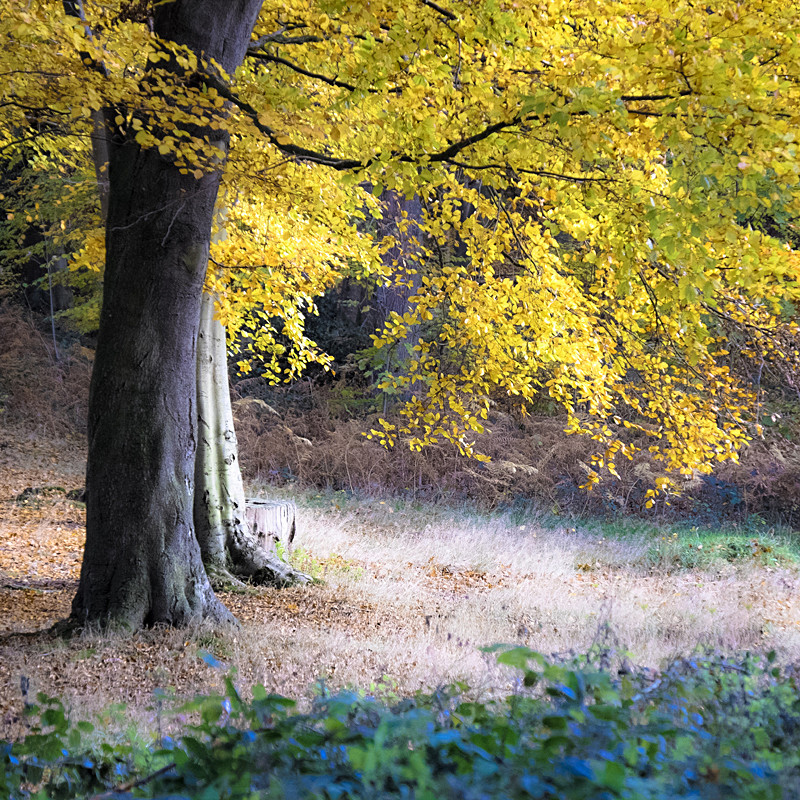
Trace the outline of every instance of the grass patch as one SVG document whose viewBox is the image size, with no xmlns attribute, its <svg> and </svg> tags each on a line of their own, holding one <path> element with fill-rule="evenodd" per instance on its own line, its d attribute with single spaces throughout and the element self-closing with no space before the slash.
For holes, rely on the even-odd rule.
<svg viewBox="0 0 800 800">
<path fill-rule="evenodd" d="M 622 516 L 611 518 L 570 518 L 526 506 L 525 511 L 513 507 L 505 512 L 488 512 L 464 503 L 454 507 L 395 498 L 388 500 L 359 496 L 351 491 L 294 493 L 293 498 L 305 509 L 327 516 L 350 519 L 357 528 L 371 528 L 388 536 L 415 538 L 416 531 L 424 533 L 440 526 L 452 526 L 462 529 L 504 530 L 518 533 L 521 538 L 540 537 L 563 542 L 565 552 L 574 551 L 573 568 L 587 572 L 597 569 L 675 570 L 714 570 L 726 565 L 797 569 L 800 564 L 800 537 L 790 529 L 770 526 L 755 515 L 742 524 L 730 524 L 716 528 Z M 307 551 L 300 554 L 298 563 L 321 572 L 336 565 L 315 564 L 313 556 Z M 330 554 L 334 561 L 341 556 Z"/>
<path fill-rule="evenodd" d="M 612 519 L 579 519 L 565 529 L 577 538 L 578 534 L 589 534 L 575 566 L 585 571 L 610 568 L 637 569 L 648 571 L 675 570 L 716 571 L 726 566 L 783 568 L 795 570 L 800 566 L 800 535 L 789 529 L 770 526 L 755 516 L 744 524 L 729 524 L 717 528 L 649 521 L 637 518 L 621 517 Z M 619 558 L 620 546 L 628 544 L 627 560 Z"/>
<path fill-rule="evenodd" d="M 306 548 L 302 546 L 294 549 L 290 554 L 281 554 L 294 568 L 311 576 L 314 581 L 319 582 L 323 581 L 328 574 L 335 573 L 350 574 L 357 580 L 363 573 L 363 568 L 351 560 L 337 553 L 333 553 L 323 558 L 317 557 Z"/>
<path fill-rule="evenodd" d="M 71 660 L 76 662 L 89 659 L 95 657 L 97 653 L 97 648 L 91 647 L 80 650 L 76 652 L 71 655 Z"/>
<path fill-rule="evenodd" d="M 648 562 L 655 568 L 665 568 L 713 570 L 727 564 L 739 566 L 750 565 L 774 568 L 786 568 L 797 567 L 800 562 L 800 549 L 795 539 L 774 535 L 758 536 L 722 531 L 707 531 L 694 530 L 687 532 L 675 532 L 663 535 L 651 545 L 648 551 Z"/>
<path fill-rule="evenodd" d="M 194 643 L 199 648 L 201 653 L 206 653 L 215 659 L 229 660 L 234 656 L 234 650 L 229 636 L 211 629 L 198 631 L 194 637 Z"/>
</svg>

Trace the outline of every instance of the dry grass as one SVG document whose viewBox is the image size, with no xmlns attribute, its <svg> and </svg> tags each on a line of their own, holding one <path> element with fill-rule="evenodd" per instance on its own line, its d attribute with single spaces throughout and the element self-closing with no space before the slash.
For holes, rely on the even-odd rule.
<svg viewBox="0 0 800 800">
<path fill-rule="evenodd" d="M 795 568 L 723 564 L 713 570 L 668 570 L 648 565 L 652 542 L 645 533 L 614 538 L 580 526 L 553 527 L 551 520 L 533 515 L 480 514 L 464 509 L 345 498 L 344 494 L 300 497 L 296 559 L 325 582 L 309 587 L 224 596 L 242 623 L 239 629 L 152 630 L 125 637 L 87 633 L 67 643 L 48 636 L 46 627 L 67 614 L 77 579 L 82 538 L 82 511 L 61 497 L 46 499 L 38 509 L 22 508 L 11 499 L 36 482 L 71 486 L 81 474 L 80 452 L 45 443 L 34 449 L 26 434 L 6 430 L 0 452 L 0 584 L 0 706 L 1 733 L 19 732 L 20 676 L 30 677 L 33 689 L 66 696 L 78 715 L 95 713 L 115 702 L 124 702 L 138 723 L 150 729 L 159 722 L 158 687 L 181 697 L 220 689 L 226 667 L 236 667 L 239 686 L 261 682 L 270 690 L 307 700 L 319 678 L 332 687 L 347 686 L 399 694 L 464 679 L 481 695 L 507 691 L 515 679 L 480 648 L 497 642 L 522 643 L 544 652 L 584 651 L 598 641 L 648 666 L 703 645 L 724 650 L 776 649 L 784 661 L 800 661 L 800 578 Z M 225 667 L 210 667 L 197 654 L 210 651 Z"/>
<path fill-rule="evenodd" d="M 710 572 L 650 570 L 645 559 L 651 543 L 643 535 L 622 541 L 605 538 L 581 529 L 547 529 L 534 519 L 521 526 L 508 516 L 484 517 L 449 515 L 445 512 L 399 510 L 390 516 L 374 501 L 349 511 L 304 511 L 301 515 L 302 542 L 319 558 L 343 558 L 352 563 L 348 570 L 334 572 L 328 580 L 344 594 L 391 610 L 392 617 L 408 621 L 396 648 L 422 651 L 434 644 L 454 641 L 472 648 L 498 641 L 519 642 L 544 652 L 587 649 L 605 627 L 638 662 L 656 666 L 661 660 L 705 645 L 729 650 L 774 647 L 793 660 L 800 656 L 800 582 L 794 569 L 723 566 Z M 475 675 L 460 674 L 458 660 L 446 665 L 446 679 L 468 678 L 474 683 Z M 429 624 L 413 628 L 422 616 Z"/>
<path fill-rule="evenodd" d="M 39 328 L 40 322 L 14 306 L 0 304 L 0 427 L 21 425 L 41 437 L 73 437 L 85 430 L 92 352 L 76 344 L 70 348 L 61 347 L 57 354 L 50 337 Z"/>
</svg>

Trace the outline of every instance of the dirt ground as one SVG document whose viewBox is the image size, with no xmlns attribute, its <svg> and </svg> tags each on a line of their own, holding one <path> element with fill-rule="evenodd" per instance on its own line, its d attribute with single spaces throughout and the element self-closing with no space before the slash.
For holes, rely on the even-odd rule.
<svg viewBox="0 0 800 800">
<path fill-rule="evenodd" d="M 153 709 L 156 688 L 180 698 L 220 689 L 228 667 L 236 666 L 238 682 L 246 687 L 258 682 L 290 696 L 305 697 L 322 673 L 334 681 L 341 643 L 327 648 L 325 642 L 345 639 L 357 632 L 360 639 L 382 636 L 402 624 L 389 609 L 343 596 L 336 586 L 327 584 L 279 590 L 267 588 L 248 594 L 223 594 L 222 599 L 242 625 L 240 629 L 213 630 L 202 627 L 188 631 L 150 630 L 130 636 L 101 637 L 88 632 L 67 642 L 50 634 L 49 627 L 68 616 L 78 581 L 85 533 L 85 511 L 81 503 L 68 499 L 67 493 L 83 486 L 83 443 L 45 440 L 35 435 L 0 429 L 0 737 L 22 732 L 22 677 L 29 683 L 28 700 L 39 691 L 68 698 L 84 717 L 116 702 L 146 714 Z M 378 682 L 392 666 L 376 656 L 371 671 Z M 309 653 L 308 633 L 321 640 L 318 648 Z M 212 654 L 217 665 L 209 665 L 205 652 Z"/>
</svg>

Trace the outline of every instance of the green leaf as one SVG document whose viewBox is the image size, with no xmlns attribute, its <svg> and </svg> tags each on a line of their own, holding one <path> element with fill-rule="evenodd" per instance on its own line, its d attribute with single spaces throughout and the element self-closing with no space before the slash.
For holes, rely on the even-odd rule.
<svg viewBox="0 0 800 800">
<path fill-rule="evenodd" d="M 598 783 L 603 786 L 608 788 L 617 793 L 622 792 L 625 784 L 626 772 L 623 765 L 615 761 L 606 761 L 603 765 L 597 772 Z"/>
</svg>

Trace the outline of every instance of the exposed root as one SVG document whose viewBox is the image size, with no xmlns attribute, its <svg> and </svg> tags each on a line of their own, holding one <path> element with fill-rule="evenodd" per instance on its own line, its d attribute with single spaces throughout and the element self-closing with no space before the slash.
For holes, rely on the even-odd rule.
<svg viewBox="0 0 800 800">
<path fill-rule="evenodd" d="M 284 586 L 307 584 L 313 581 L 311 576 L 298 570 L 274 556 L 267 554 L 266 563 L 249 578 L 256 583 Z"/>
<path fill-rule="evenodd" d="M 235 537 L 229 537 L 226 563 L 222 564 L 217 560 L 207 561 L 204 566 L 214 591 L 247 593 L 253 585 L 284 587 L 307 584 L 314 581 L 311 576 L 296 569 L 273 553 L 265 549 L 249 535 L 243 534 Z"/>
<path fill-rule="evenodd" d="M 306 584 L 312 582 L 311 576 L 296 569 L 273 554 L 257 546 L 242 553 L 238 553 L 233 566 L 235 573 L 244 577 L 250 582 L 261 585 L 272 585 L 282 587 Z"/>
<path fill-rule="evenodd" d="M 234 575 L 230 570 L 217 564 L 206 564 L 206 572 L 210 582 L 215 592 L 222 592 L 245 593 L 249 590 L 247 584 Z"/>
<path fill-rule="evenodd" d="M 263 546 L 247 528 L 238 527 L 228 535 L 226 551 L 230 562 L 230 570 L 235 576 L 259 585 L 271 585 L 281 587 L 311 583 L 312 577 L 296 569 Z"/>
</svg>

